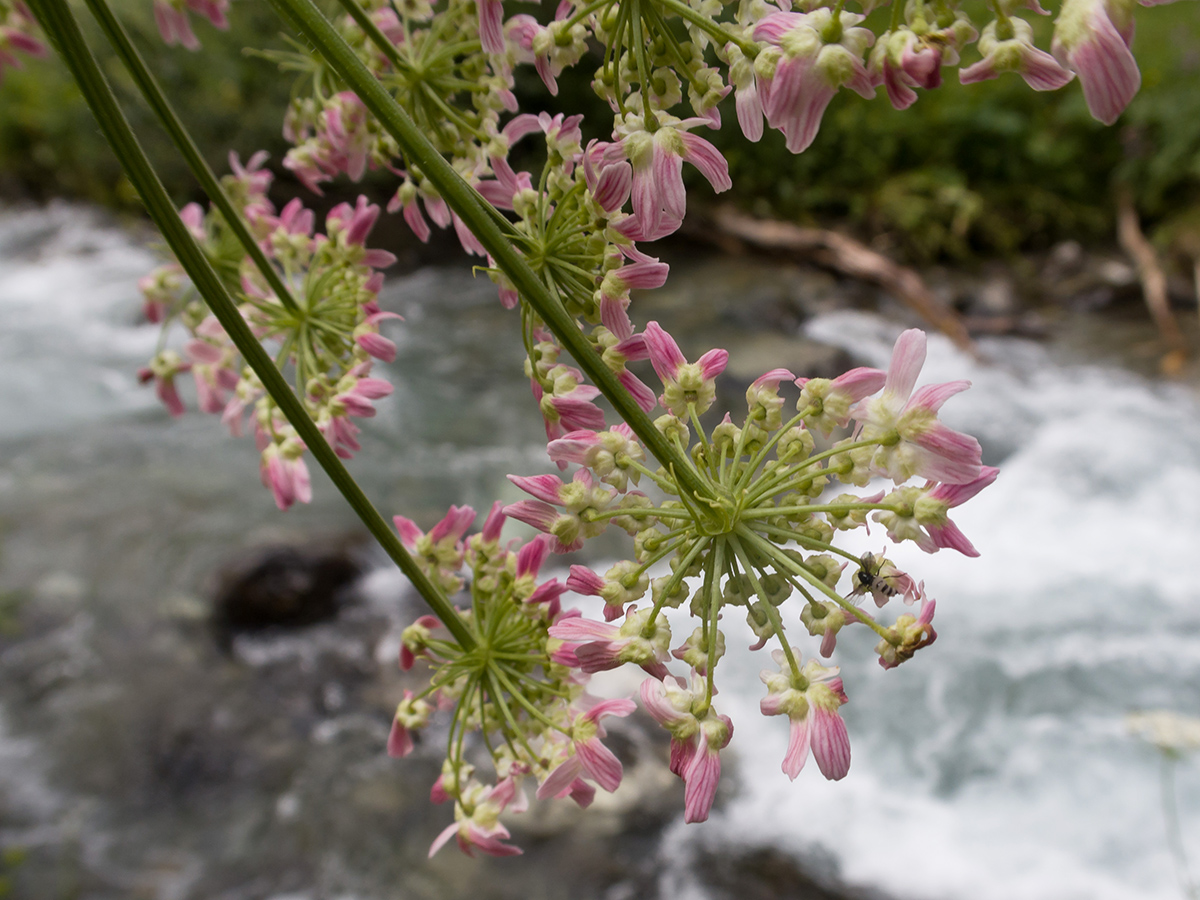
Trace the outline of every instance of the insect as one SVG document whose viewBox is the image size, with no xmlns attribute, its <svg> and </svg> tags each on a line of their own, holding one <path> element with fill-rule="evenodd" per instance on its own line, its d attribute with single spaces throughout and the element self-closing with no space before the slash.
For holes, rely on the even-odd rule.
<svg viewBox="0 0 1200 900">
<path fill-rule="evenodd" d="M 886 580 L 890 577 L 881 574 L 886 561 L 882 554 L 877 561 L 875 555 L 869 552 L 862 555 L 860 559 L 860 568 L 854 578 L 856 586 L 851 595 L 864 595 L 870 592 L 878 602 L 883 602 L 898 594 L 899 590 Z"/>
</svg>

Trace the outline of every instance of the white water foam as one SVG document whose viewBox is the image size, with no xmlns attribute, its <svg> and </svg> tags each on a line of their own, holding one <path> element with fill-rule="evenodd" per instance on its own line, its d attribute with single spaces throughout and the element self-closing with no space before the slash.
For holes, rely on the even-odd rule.
<svg viewBox="0 0 1200 900">
<path fill-rule="evenodd" d="M 118 229 L 105 226 L 98 213 L 86 207 L 56 203 L 43 208 L 2 212 L 0 225 L 0 363 L 0 432 L 5 438 L 61 429 L 125 412 L 155 407 L 153 391 L 139 388 L 133 373 L 154 354 L 159 327 L 139 324 L 140 301 L 135 282 L 160 263 L 154 254 Z"/>
<path fill-rule="evenodd" d="M 979 435 L 1002 469 L 997 483 L 951 515 L 983 554 L 975 560 L 945 550 L 930 558 L 901 546 L 888 554 L 922 579 L 937 599 L 938 642 L 898 670 L 882 671 L 871 656 L 872 634 L 854 628 L 842 633 L 837 654 L 851 702 L 844 708 L 855 756 L 846 780 L 826 783 L 811 763 L 792 786 L 780 771 L 788 724 L 756 715 L 765 656 L 744 651 L 752 636 L 733 616 L 725 625 L 730 648 L 718 707 L 734 714 L 738 792 L 705 826 L 679 828 L 670 841 L 675 865 L 665 884 L 673 897 L 705 896 L 685 862 L 708 844 L 770 844 L 803 857 L 836 859 L 839 881 L 901 898 L 996 900 L 1174 900 L 1179 897 L 1159 806 L 1157 753 L 1125 733 L 1125 713 L 1160 706 L 1200 716 L 1200 580 L 1194 575 L 1200 536 L 1200 414 L 1194 395 L 1113 369 L 1057 366 L 1034 344 L 1005 340 L 985 346 L 994 363 L 976 364 L 935 335 L 921 383 L 969 377 L 975 386 L 943 409 L 946 422 Z M 884 367 L 898 328 L 870 316 L 840 314 L 815 320 L 808 333 Z M 1200 765 L 1184 762 L 1177 777 L 1183 834 L 1192 856 L 1200 863 Z M 876 549 L 884 539 L 877 530 L 861 549 Z"/>
</svg>

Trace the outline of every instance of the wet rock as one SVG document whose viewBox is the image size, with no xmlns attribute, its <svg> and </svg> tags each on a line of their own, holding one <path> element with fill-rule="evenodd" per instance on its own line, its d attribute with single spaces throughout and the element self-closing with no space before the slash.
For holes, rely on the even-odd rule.
<svg viewBox="0 0 1200 900">
<path fill-rule="evenodd" d="M 696 877 L 703 883 L 711 900 L 825 900 L 884 900 L 884 895 L 875 892 L 863 893 L 832 887 L 835 882 L 835 867 L 832 860 L 811 860 L 804 863 L 775 848 L 735 848 L 709 847 L 705 853 L 695 855 Z"/>
<path fill-rule="evenodd" d="M 343 541 L 330 547 L 314 545 L 275 545 L 256 549 L 226 567 L 220 575 L 213 602 L 212 622 L 220 645 L 228 648 L 236 633 L 261 631 L 265 629 L 303 627 L 334 618 L 346 599 L 347 589 L 364 571 L 363 559 L 353 544 Z"/>
</svg>

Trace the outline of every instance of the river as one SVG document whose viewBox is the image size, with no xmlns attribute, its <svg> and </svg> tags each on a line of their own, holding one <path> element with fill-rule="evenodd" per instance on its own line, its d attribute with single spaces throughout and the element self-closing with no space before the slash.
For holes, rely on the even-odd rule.
<svg viewBox="0 0 1200 900">
<path fill-rule="evenodd" d="M 214 572 L 248 543 L 353 532 L 356 522 L 324 478 L 314 478 L 315 503 L 281 516 L 259 485 L 255 450 L 198 413 L 173 422 L 133 375 L 155 348 L 157 329 L 140 323 L 135 281 L 156 263 L 153 252 L 91 209 L 60 205 L 0 212 L 0 848 L 6 875 L 47 886 L 37 897 L 276 898 L 450 896 L 474 883 L 449 853 L 426 865 L 421 851 L 446 818 L 405 787 L 403 820 L 415 836 L 355 833 L 355 809 L 365 830 L 395 771 L 381 754 L 387 716 L 346 715 L 338 690 L 386 707 L 389 693 L 364 674 L 371 652 L 345 651 L 345 685 L 322 670 L 312 710 L 278 709 L 280 722 L 250 736 L 227 724 L 273 680 L 288 680 L 342 638 L 321 628 L 280 643 L 244 644 L 231 662 L 213 649 L 202 622 Z M 717 898 L 699 861 L 731 847 L 773 847 L 843 888 L 908 900 L 1172 900 L 1180 896 L 1160 810 L 1158 755 L 1126 732 L 1126 713 L 1156 707 L 1200 716 L 1200 406 L 1194 389 L 1141 376 L 1080 341 L 1044 345 L 1007 337 L 982 341 L 983 362 L 932 336 L 923 382 L 969 378 L 974 386 L 945 407 L 945 421 L 978 435 L 1000 479 L 954 517 L 982 557 L 897 552 L 937 598 L 938 642 L 910 664 L 884 672 L 853 628 L 839 642 L 854 759 L 849 777 L 829 784 L 810 765 L 792 785 L 780 771 L 787 727 L 757 715 L 762 658 L 740 650 L 751 642 L 733 617 L 721 704 L 736 719 L 728 792 L 705 825 L 669 824 L 656 851 L 655 889 L 664 899 Z M 382 304 L 405 315 L 389 377 L 398 387 L 369 424 L 353 471 L 383 511 L 429 522 L 450 503 L 517 499 L 504 474 L 546 472 L 537 413 L 521 373 L 515 318 L 501 309 L 488 282 L 460 269 L 426 269 L 390 280 Z M 653 313 L 715 341 L 731 334 L 763 370 L 788 336 L 733 327 L 716 297 L 774 290 L 799 278 L 793 270 L 711 262 L 681 265 Z M 864 364 L 884 366 L 900 322 L 830 306 L 802 322 L 803 335 Z M 1180 764 L 1177 785 L 1184 842 L 1200 866 L 1200 770 L 1193 759 Z M 367 592 L 397 617 L 399 587 L 381 565 Z M 286 854 L 321 854 L 326 841 L 341 847 L 336 862 L 299 864 Z M 355 732 L 352 765 L 329 749 Z M 350 771 L 378 792 L 373 799 L 347 788 Z M 1094 345 L 1121 343 L 1110 324 Z M 565 896 L 548 882 L 527 896 Z M 704 295 L 702 312 L 688 311 L 689 297 Z"/>
</svg>

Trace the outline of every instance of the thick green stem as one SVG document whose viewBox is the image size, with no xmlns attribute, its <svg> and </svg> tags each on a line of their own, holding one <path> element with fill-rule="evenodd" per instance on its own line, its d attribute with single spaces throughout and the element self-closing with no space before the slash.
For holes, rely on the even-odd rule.
<svg viewBox="0 0 1200 900">
<path fill-rule="evenodd" d="M 391 528 L 362 492 L 252 333 L 215 271 L 181 219 L 127 122 L 105 78 L 85 42 L 66 0 L 30 0 L 29 6 L 71 72 L 103 132 L 150 215 L 191 280 L 258 378 L 352 508 L 441 620 L 464 648 L 472 648 L 476 643 L 452 605 L 417 565 Z"/>
<path fill-rule="evenodd" d="M 356 94 L 471 231 L 524 298 L 655 457 L 663 464 L 673 463 L 682 488 L 694 495 L 712 498 L 713 491 L 688 464 L 685 457 L 658 430 L 587 341 L 578 324 L 548 290 L 510 240 L 497 220 L 495 211 L 441 155 L 407 113 L 371 73 L 311 0 L 270 0 L 288 22 L 294 25 Z"/>
<path fill-rule="evenodd" d="M 298 312 L 298 306 L 287 287 L 249 231 L 241 215 L 235 208 L 146 65 L 121 24 L 104 0 L 85 0 L 88 6 L 145 98 L 205 192 L 216 206 L 235 235 L 283 305 L 291 312 Z"/>
</svg>

